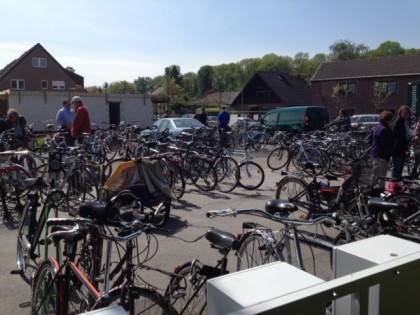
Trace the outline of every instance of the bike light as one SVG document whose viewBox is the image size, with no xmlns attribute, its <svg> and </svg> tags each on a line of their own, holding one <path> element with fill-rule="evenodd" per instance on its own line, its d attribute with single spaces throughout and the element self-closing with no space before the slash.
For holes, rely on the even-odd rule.
<svg viewBox="0 0 420 315">
<path fill-rule="evenodd" d="M 62 156 L 60 152 L 51 152 L 50 154 L 49 152 L 48 167 L 48 172 L 56 173 L 60 171 L 62 168 Z"/>
<path fill-rule="evenodd" d="M 52 192 L 51 190 L 50 196 L 51 200 L 56 203 L 57 202 L 58 202 L 65 198 L 65 194 L 60 190 L 53 190 Z"/>
</svg>

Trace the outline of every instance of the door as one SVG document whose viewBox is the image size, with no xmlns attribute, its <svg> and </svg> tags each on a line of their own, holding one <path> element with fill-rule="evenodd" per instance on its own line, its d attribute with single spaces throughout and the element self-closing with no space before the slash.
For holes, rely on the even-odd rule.
<svg viewBox="0 0 420 315">
<path fill-rule="evenodd" d="M 121 119 L 120 106 L 120 102 L 109 102 L 109 122 L 110 124 L 114 124 L 118 126 L 120 123 Z"/>
</svg>

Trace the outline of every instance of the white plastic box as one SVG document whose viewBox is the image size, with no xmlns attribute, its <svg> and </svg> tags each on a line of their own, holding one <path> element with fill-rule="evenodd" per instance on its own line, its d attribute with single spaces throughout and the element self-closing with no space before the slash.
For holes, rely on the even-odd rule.
<svg viewBox="0 0 420 315">
<path fill-rule="evenodd" d="M 318 284 L 323 283 L 324 281 L 291 265 L 283 262 L 276 262 L 269 264 L 260 266 L 211 279 L 207 281 L 207 300 L 208 314 L 213 315 L 227 314 L 268 300 Z"/>
</svg>

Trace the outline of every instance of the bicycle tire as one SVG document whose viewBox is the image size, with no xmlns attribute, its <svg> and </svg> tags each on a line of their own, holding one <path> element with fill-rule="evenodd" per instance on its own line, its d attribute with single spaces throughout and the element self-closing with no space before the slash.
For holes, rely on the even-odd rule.
<svg viewBox="0 0 420 315">
<path fill-rule="evenodd" d="M 67 186 L 66 195 L 69 208 L 76 208 L 82 203 L 88 200 L 97 200 L 99 195 L 98 190 L 98 185 L 95 178 L 87 171 L 75 171 L 72 176 L 67 179 Z"/>
<path fill-rule="evenodd" d="M 198 264 L 192 264 L 192 262 L 186 262 L 174 272 L 181 277 L 172 277 L 165 294 L 168 298 L 169 302 L 179 314 L 191 315 L 194 314 L 202 314 L 206 306 L 206 288 L 205 284 L 207 280 L 206 276 L 200 273 L 201 269 Z"/>
<path fill-rule="evenodd" d="M 254 150 L 257 151 L 264 149 L 268 141 L 267 136 L 264 134 L 259 134 L 252 138 L 252 140 L 251 145 Z"/>
<path fill-rule="evenodd" d="M 215 163 L 214 167 L 216 171 L 217 175 L 217 182 L 216 189 L 222 192 L 227 193 L 233 191 L 237 187 L 239 180 L 239 166 L 236 160 L 230 157 L 222 157 Z"/>
<path fill-rule="evenodd" d="M 287 176 L 277 183 L 277 186 L 275 198 L 278 199 L 286 200 L 291 202 L 296 201 L 309 201 L 312 199 L 313 193 L 310 192 L 308 188 L 308 183 L 298 177 Z M 302 207 L 298 205 L 298 210 L 295 211 L 289 214 L 289 217 L 304 220 L 308 219 L 313 215 L 309 209 Z"/>
<path fill-rule="evenodd" d="M 182 198 L 185 192 L 185 189 L 186 183 L 180 167 L 173 162 L 172 161 L 168 161 L 161 159 L 163 160 L 160 160 L 165 178 L 172 190 L 176 197 L 178 201 Z"/>
<path fill-rule="evenodd" d="M 203 191 L 211 191 L 216 187 L 217 183 L 217 175 L 216 171 L 212 165 L 205 159 L 200 158 L 196 158 L 190 166 L 192 170 L 193 175 L 192 176 L 192 181 L 196 187 Z"/>
<path fill-rule="evenodd" d="M 167 302 L 166 298 L 151 288 L 132 285 L 126 290 L 125 294 L 121 291 L 121 287 L 114 288 L 110 290 L 109 294 L 109 298 L 110 304 L 118 304 L 122 306 L 129 314 L 142 314 L 146 315 L 149 314 L 176 315 L 177 313 L 171 305 Z M 121 295 L 124 294 L 124 299 L 122 302 Z M 130 305 L 132 305 L 134 309 L 130 309 Z"/>
<path fill-rule="evenodd" d="M 31 314 L 63 314 L 62 306 L 63 307 L 62 303 L 63 295 L 62 287 L 59 279 L 55 278 L 58 268 L 58 264 L 54 259 L 50 259 L 42 264 L 36 273 L 33 284 L 32 302 L 31 305 L 32 310 Z"/>
<path fill-rule="evenodd" d="M 286 148 L 281 146 L 281 147 L 276 148 L 270 152 L 267 158 L 267 165 L 270 169 L 274 170 L 278 170 L 286 166 L 287 162 L 289 158 L 289 152 Z"/>
<path fill-rule="evenodd" d="M 273 247 L 270 241 L 257 231 L 247 233 L 241 238 L 237 254 L 236 271 L 238 271 L 254 267 L 273 262 L 278 261 L 284 261 L 283 255 L 279 249 Z"/>
<path fill-rule="evenodd" d="M 243 189 L 251 190 L 259 188 L 263 183 L 265 179 L 265 174 L 263 168 L 258 164 L 252 161 L 246 161 L 248 162 L 243 162 L 239 164 L 239 179 L 238 183 Z"/>
<path fill-rule="evenodd" d="M 109 178 L 113 172 L 117 168 L 119 164 L 123 162 L 127 162 L 127 159 L 123 158 L 117 158 L 110 161 L 103 167 L 102 174 L 101 182 L 100 186 L 103 186 Z"/>
<path fill-rule="evenodd" d="M 143 222 L 147 223 L 151 223 L 157 227 L 161 227 L 165 225 L 169 219 L 171 204 L 170 202 L 164 202 L 160 203 L 157 207 L 146 208 L 136 196 L 131 192 L 127 190 L 120 193 L 117 197 L 113 199 L 113 205 L 119 209 L 119 213 L 122 218 L 126 221 L 130 222 L 136 219 L 139 219 Z"/>
<path fill-rule="evenodd" d="M 399 204 L 405 209 L 403 210 L 396 209 L 390 210 L 395 220 L 402 221 L 408 217 L 416 213 L 420 210 L 420 199 L 415 195 L 410 193 L 402 192 L 397 192 L 390 195 L 387 199 L 387 201 L 394 202 Z"/>
</svg>

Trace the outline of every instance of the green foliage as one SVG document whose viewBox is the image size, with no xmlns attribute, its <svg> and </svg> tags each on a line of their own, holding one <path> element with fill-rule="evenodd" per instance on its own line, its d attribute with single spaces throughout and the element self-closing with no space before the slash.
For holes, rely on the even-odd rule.
<svg viewBox="0 0 420 315">
<path fill-rule="evenodd" d="M 330 51 L 330 55 L 332 60 L 351 60 L 365 58 L 369 50 L 368 46 L 361 44 L 356 44 L 347 40 L 339 40 L 329 47 Z"/>
<path fill-rule="evenodd" d="M 198 85 L 199 93 L 200 95 L 204 95 L 206 91 L 212 89 L 213 69 L 213 67 L 212 67 L 208 65 L 201 67 L 198 71 Z"/>
<path fill-rule="evenodd" d="M 388 92 L 388 83 L 386 82 L 381 82 L 375 81 L 373 85 L 373 91 L 374 99 L 373 101 L 375 106 L 376 112 L 379 112 L 379 108 L 380 109 L 382 104 L 384 104 L 386 100 L 390 97 L 392 93 Z"/>
<path fill-rule="evenodd" d="M 291 61 L 294 60 L 290 57 L 286 56 L 277 56 L 276 54 L 272 53 L 270 54 L 264 55 L 261 59 L 258 69 L 260 71 L 275 71 L 290 72 L 290 67 Z"/>
<path fill-rule="evenodd" d="M 401 55 L 405 54 L 405 49 L 401 47 L 400 43 L 391 41 L 387 41 L 383 43 L 376 49 L 369 51 L 368 56 L 371 57 L 391 56 L 396 55 Z"/>
<path fill-rule="evenodd" d="M 139 77 L 135 80 L 134 81 L 134 85 L 137 93 L 141 93 L 143 94 L 151 90 L 152 86 L 152 79 L 149 77 Z"/>
<path fill-rule="evenodd" d="M 199 86 L 198 77 L 197 73 L 189 72 L 183 75 L 182 85 L 185 95 L 190 98 L 199 97 Z"/>
<path fill-rule="evenodd" d="M 89 92 L 87 93 L 96 94 L 101 94 L 103 90 L 102 89 L 101 87 L 97 86 L 91 86 L 84 88 Z"/>
<path fill-rule="evenodd" d="M 118 82 L 114 82 L 110 83 L 107 89 L 109 94 L 132 94 L 136 93 L 136 88 L 134 84 L 135 83 L 130 83 L 127 81 L 116 81 Z"/>
</svg>

